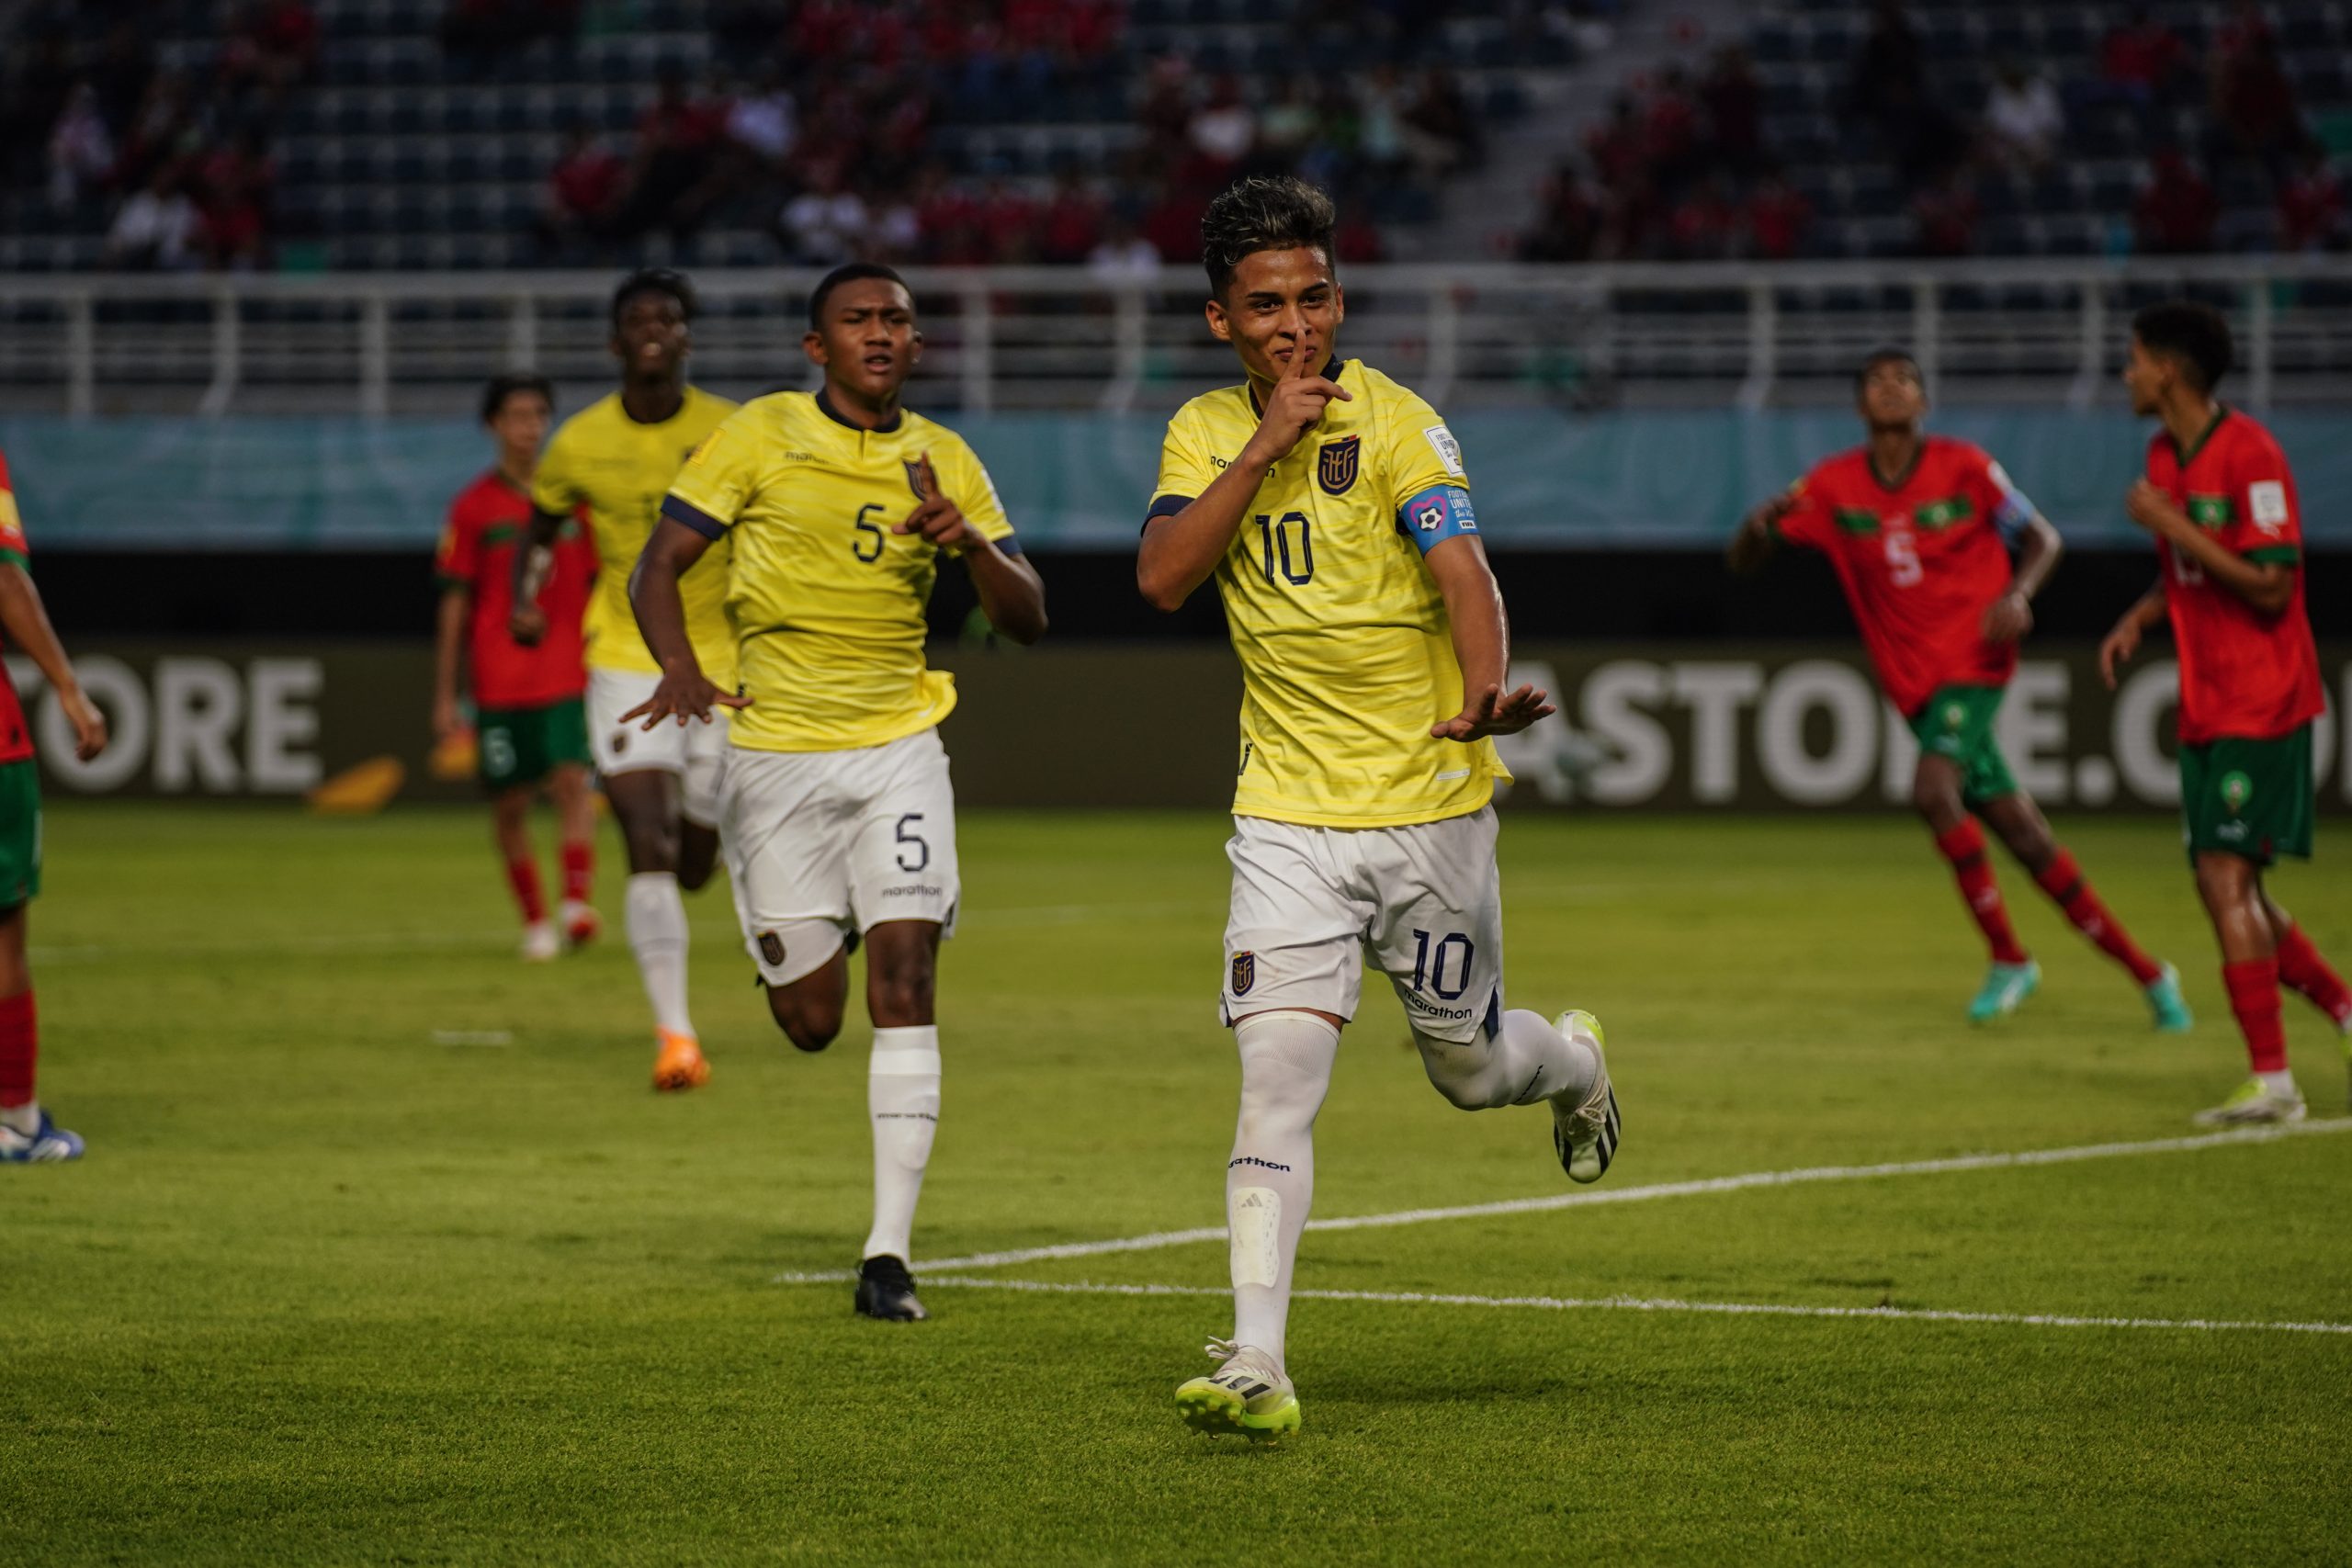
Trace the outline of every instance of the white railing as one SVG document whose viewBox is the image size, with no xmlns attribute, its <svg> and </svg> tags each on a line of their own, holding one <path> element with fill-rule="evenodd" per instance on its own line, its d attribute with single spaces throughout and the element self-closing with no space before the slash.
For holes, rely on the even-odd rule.
<svg viewBox="0 0 2352 1568">
<path fill-rule="evenodd" d="M 2352 261 L 2337 256 L 1756 265 L 1684 264 L 1541 267 L 1500 265 L 1351 266 L 1344 345 L 1451 408 L 1539 403 L 1761 406 L 1844 400 L 1857 359 L 1883 343 L 1910 346 L 1947 399 L 2095 404 L 2113 400 L 2132 310 L 2146 299 L 2187 288 L 2229 310 L 2241 338 L 2237 397 L 2248 403 L 2352 401 Z M 577 386 L 610 376 L 604 310 L 616 273 L 463 273 L 299 276 L 0 275 L 0 409 L 93 413 L 461 412 L 486 374 L 526 365 Z M 1108 283 L 1080 269 L 910 269 L 928 344 L 921 400 L 966 410 L 1163 408 L 1232 376 L 1232 356 L 1202 326 L 1200 271 L 1170 266 L 1148 282 Z M 800 343 L 809 271 L 740 269 L 695 274 L 707 310 L 696 333 L 695 376 L 736 394 L 809 382 Z"/>
</svg>

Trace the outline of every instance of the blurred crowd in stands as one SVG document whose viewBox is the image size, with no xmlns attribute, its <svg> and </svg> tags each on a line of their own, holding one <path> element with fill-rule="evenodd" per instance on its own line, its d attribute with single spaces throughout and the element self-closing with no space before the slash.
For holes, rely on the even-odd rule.
<svg viewBox="0 0 2352 1568">
<path fill-rule="evenodd" d="M 2067 155 L 2069 125 L 2099 111 L 2125 110 L 2135 118 L 2146 162 L 2127 226 L 2107 247 L 2160 254 L 2213 251 L 2222 208 L 2211 175 L 2224 164 L 2258 168 L 2275 206 L 2274 249 L 2341 250 L 2352 243 L 2344 186 L 2303 115 L 2258 0 L 2237 0 L 2214 28 L 2203 58 L 2144 6 L 2121 18 L 2100 39 L 2089 74 L 2060 81 L 2024 61 L 2000 61 L 1982 103 L 1960 105 L 1939 84 L 1939 68 L 1901 0 L 1878 0 L 1836 104 L 1841 160 L 1892 166 L 1910 220 L 1912 254 L 1958 257 L 1981 249 L 1984 180 L 2035 175 Z M 1562 161 L 1540 191 L 1537 218 L 1518 241 L 1524 260 L 1790 258 L 1817 253 L 1816 213 L 1770 145 L 1763 85 L 1743 46 L 1723 46 L 1697 76 L 1675 65 L 1625 87 L 1579 154 Z M 2202 134 L 2186 143 L 2176 130 L 2182 108 L 2194 109 Z"/>
<path fill-rule="evenodd" d="M 304 0 L 254 0 L 231 11 L 220 48 L 201 73 L 159 67 L 141 6 L 54 5 L 30 17 L 0 66 L 0 161 L 44 160 L 47 203 L 61 219 L 95 208 L 107 212 L 104 265 L 123 269 L 247 268 L 266 265 L 275 171 L 266 150 L 269 131 L 288 96 L 315 73 L 322 41 L 318 18 Z"/>
</svg>

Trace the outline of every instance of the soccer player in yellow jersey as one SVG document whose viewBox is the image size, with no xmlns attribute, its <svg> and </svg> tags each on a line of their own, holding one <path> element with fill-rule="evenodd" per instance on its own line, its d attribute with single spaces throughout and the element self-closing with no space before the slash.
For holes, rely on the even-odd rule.
<svg viewBox="0 0 2352 1568">
<path fill-rule="evenodd" d="M 673 484 L 631 591 L 639 622 L 663 671 L 657 689 L 629 715 L 650 729 L 697 728 L 717 709 L 734 709 L 720 800 L 721 828 L 745 940 L 777 1024 L 802 1051 L 824 1050 L 842 1026 L 849 952 L 862 935 L 867 954 L 866 1005 L 875 1028 L 868 1076 L 876 1195 L 854 1304 L 869 1317 L 903 1320 L 924 1317 L 909 1269 L 912 1219 L 939 1111 L 940 1056 L 933 997 L 937 947 L 955 924 L 959 891 L 953 793 L 937 725 L 956 705 L 952 676 L 925 667 L 925 608 L 942 554 L 963 558 L 988 618 L 1001 635 L 1026 645 L 1046 631 L 1044 592 L 977 457 L 957 434 L 900 407 L 902 387 L 922 355 L 911 294 L 888 267 L 854 263 L 831 272 L 812 293 L 805 350 L 825 378 L 820 391 L 775 393 L 746 404 L 696 451 Z M 741 688 L 717 679 L 683 612 L 680 585 L 729 547 L 726 600 L 739 636 Z"/>
<path fill-rule="evenodd" d="M 1236 1329 L 1207 1347 L 1219 1368 L 1178 1388 L 1178 1410 L 1194 1429 L 1269 1438 L 1299 1426 L 1298 1400 L 1284 1366 L 1286 1316 L 1296 1249 L 1312 1195 L 1312 1131 L 1369 953 L 1403 1002 L 1428 1077 L 1463 1110 L 1548 1103 L 1556 1156 L 1574 1180 L 1595 1181 L 1612 1160 L 1620 1128 L 1596 1020 L 1574 1010 L 1554 1020 L 1505 1008 L 1493 783 L 1507 776 L 1488 737 L 1521 730 L 1553 711 L 1542 691 L 1507 688 L 1507 630 L 1501 599 L 1479 539 L 1459 446 L 1430 404 L 1373 367 L 1334 352 L 1345 300 L 1332 264 L 1333 204 L 1321 191 L 1290 177 L 1251 177 L 1223 191 L 1203 218 L 1209 330 L 1236 349 L 1247 379 L 1188 402 L 1170 422 L 1138 559 L 1138 587 L 1155 607 L 1172 612 L 1213 575 L 1244 671 L 1222 1017 L 1234 1030 L 1242 1068 L 1241 1111 L 1226 1180 Z"/>
<path fill-rule="evenodd" d="M 656 1089 L 678 1091 L 701 1085 L 709 1076 L 687 1006 L 688 926 L 680 891 L 702 887 L 717 863 L 717 781 L 725 752 L 725 723 L 645 734 L 621 717 L 652 694 L 661 670 L 639 632 L 628 602 L 628 579 L 655 526 L 663 496 L 685 458 L 737 406 L 685 382 L 695 298 L 685 277 L 659 268 L 633 274 L 619 286 L 612 300 L 612 350 L 622 365 L 622 388 L 564 422 L 542 454 L 532 488 L 532 547 L 517 553 L 514 636 L 528 645 L 546 629 L 537 597 L 552 568 L 559 532 L 566 521 L 584 510 L 598 557 L 598 574 L 584 622 L 589 736 L 608 801 L 622 832 L 630 873 L 625 896 L 626 927 L 657 1025 Z M 722 541 L 682 583 L 687 632 L 709 675 L 731 691 L 735 676 L 734 638 L 725 606 L 728 548 Z"/>
</svg>

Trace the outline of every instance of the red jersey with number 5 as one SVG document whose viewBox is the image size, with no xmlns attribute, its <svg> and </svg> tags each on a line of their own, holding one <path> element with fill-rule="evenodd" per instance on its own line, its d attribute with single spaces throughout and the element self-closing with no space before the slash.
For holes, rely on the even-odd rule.
<svg viewBox="0 0 2352 1568">
<path fill-rule="evenodd" d="M 446 586 L 469 591 L 471 603 L 468 643 L 473 698 L 479 708 L 496 710 L 537 708 L 578 696 L 585 689 L 582 625 L 598 557 L 579 519 L 567 518 L 555 548 L 554 566 L 537 601 L 547 616 L 547 632 L 535 647 L 524 647 L 510 635 L 514 552 L 521 546 L 534 515 L 531 498 L 494 469 L 482 475 L 453 502 L 436 557 L 436 571 Z"/>
<path fill-rule="evenodd" d="M 0 676 L 0 765 L 21 761 L 35 754 L 28 726 L 12 680 Z M 0 456 L 0 561 L 22 568 L 28 564 L 28 548 L 4 454 Z"/>
<path fill-rule="evenodd" d="M 1883 690 L 1905 716 L 1915 714 L 1944 685 L 2006 686 L 2015 670 L 2017 645 L 1986 641 L 1981 626 L 1987 609 L 2009 586 L 2013 573 L 2008 549 L 2035 515 L 2033 507 L 1986 453 L 1966 442 L 1930 435 L 1924 439 L 1908 472 L 1889 479 L 1878 474 L 1866 447 L 1825 458 L 1792 489 L 1796 503 L 1775 526 L 1784 542 L 1824 551 L 1838 572 Z"/>
<path fill-rule="evenodd" d="M 2293 480 L 2282 451 L 2269 431 L 2242 412 L 2222 407 L 2202 435 L 2183 453 L 2169 433 L 2159 431 L 2149 445 L 2146 477 L 2226 549 L 2254 562 L 2283 564 L 2294 573 L 2292 594 L 2283 613 L 2267 616 L 2207 576 L 2199 563 L 2160 538 L 2158 548 L 2180 674 L 2179 737 L 2184 743 L 2199 744 L 2222 738 L 2272 739 L 2288 734 L 2324 712 L 2324 694 L 2305 601 L 2299 507 Z"/>
</svg>

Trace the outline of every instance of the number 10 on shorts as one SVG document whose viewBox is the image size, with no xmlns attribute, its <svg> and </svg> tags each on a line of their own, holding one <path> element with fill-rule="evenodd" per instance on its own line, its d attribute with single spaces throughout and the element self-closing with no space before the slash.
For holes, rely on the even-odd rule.
<svg viewBox="0 0 2352 1568">
<path fill-rule="evenodd" d="M 1415 993 L 1432 993 L 1439 998 L 1451 1001 L 1461 998 L 1469 984 L 1476 946 L 1466 935 L 1458 931 L 1445 934 L 1432 942 L 1430 931 L 1414 929 L 1415 956 L 1411 985 Z"/>
</svg>

